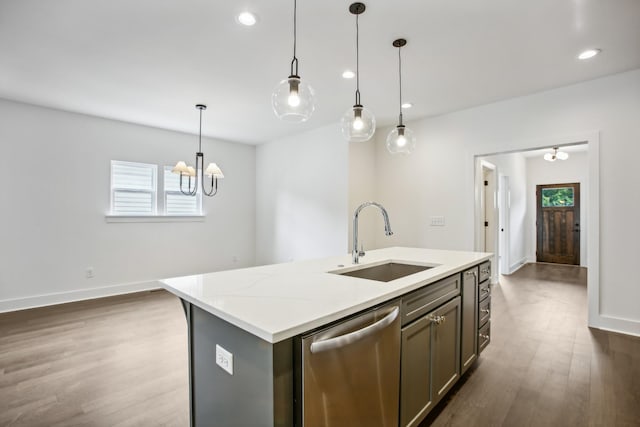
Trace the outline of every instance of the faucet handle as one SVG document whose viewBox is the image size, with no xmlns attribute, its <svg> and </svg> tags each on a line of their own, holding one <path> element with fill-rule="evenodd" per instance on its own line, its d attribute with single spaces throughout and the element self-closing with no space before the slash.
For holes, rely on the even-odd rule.
<svg viewBox="0 0 640 427">
<path fill-rule="evenodd" d="M 365 251 L 364 250 L 363 244 L 361 244 L 361 248 L 358 254 L 361 257 L 366 255 Z"/>
</svg>

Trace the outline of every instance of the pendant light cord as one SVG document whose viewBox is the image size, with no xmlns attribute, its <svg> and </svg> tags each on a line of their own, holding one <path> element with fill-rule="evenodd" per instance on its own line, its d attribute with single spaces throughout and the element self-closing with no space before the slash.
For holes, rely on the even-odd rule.
<svg viewBox="0 0 640 427">
<path fill-rule="evenodd" d="M 293 35 L 293 58 L 291 62 L 291 76 L 298 76 L 298 60 L 296 56 L 297 34 L 297 0 L 294 0 L 294 4 Z M 295 73 L 294 70 L 294 64 L 295 66 Z"/>
<path fill-rule="evenodd" d="M 359 13 L 356 17 L 356 101 L 356 105 L 361 105 L 360 97 L 359 82 Z"/>
<path fill-rule="evenodd" d="M 399 121 L 399 125 L 402 126 L 403 124 L 402 103 L 402 70 L 401 51 L 401 47 L 402 46 L 398 47 L 399 67 Z"/>
</svg>

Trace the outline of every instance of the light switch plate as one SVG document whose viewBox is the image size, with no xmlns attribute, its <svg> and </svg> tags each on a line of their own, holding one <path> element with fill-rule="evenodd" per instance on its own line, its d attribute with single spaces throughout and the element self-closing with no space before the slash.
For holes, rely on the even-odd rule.
<svg viewBox="0 0 640 427">
<path fill-rule="evenodd" d="M 216 364 L 231 375 L 233 375 L 233 354 L 228 351 L 219 345 L 216 344 Z"/>
<path fill-rule="evenodd" d="M 443 216 L 432 216 L 430 225 L 433 226 L 445 226 L 445 217 Z"/>
</svg>

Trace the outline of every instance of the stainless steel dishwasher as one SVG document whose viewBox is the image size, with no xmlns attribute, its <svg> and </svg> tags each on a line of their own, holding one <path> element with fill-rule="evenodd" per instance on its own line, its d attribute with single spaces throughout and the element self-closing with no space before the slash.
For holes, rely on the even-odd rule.
<svg viewBox="0 0 640 427">
<path fill-rule="evenodd" d="M 400 328 L 400 302 L 396 301 L 369 311 L 327 328 L 302 337 L 302 414 L 304 427 L 325 426 L 383 426 L 398 426 L 399 406 L 399 384 L 401 335 Z"/>
</svg>

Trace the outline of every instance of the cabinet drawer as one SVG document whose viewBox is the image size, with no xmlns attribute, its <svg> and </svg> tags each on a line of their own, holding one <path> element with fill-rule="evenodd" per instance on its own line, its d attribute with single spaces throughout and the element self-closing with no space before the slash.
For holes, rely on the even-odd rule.
<svg viewBox="0 0 640 427">
<path fill-rule="evenodd" d="M 457 274 L 426 286 L 413 292 L 402 298 L 402 326 L 416 319 L 434 309 L 443 303 L 460 294 L 460 274 Z"/>
<path fill-rule="evenodd" d="M 488 297 L 479 304 L 478 317 L 478 324 L 481 328 L 490 318 L 491 297 Z"/>
<path fill-rule="evenodd" d="M 479 353 L 483 351 L 486 346 L 490 343 L 490 321 L 487 321 L 487 322 L 483 327 L 479 329 L 478 336 L 478 347 L 479 345 L 478 351 Z"/>
<path fill-rule="evenodd" d="M 479 284 L 478 293 L 478 301 L 482 301 L 489 296 L 491 292 L 490 286 L 490 282 L 491 281 L 487 280 Z"/>
<path fill-rule="evenodd" d="M 479 281 L 481 282 L 490 278 L 491 276 L 491 263 L 492 262 L 488 261 L 480 265 L 479 272 Z"/>
</svg>

